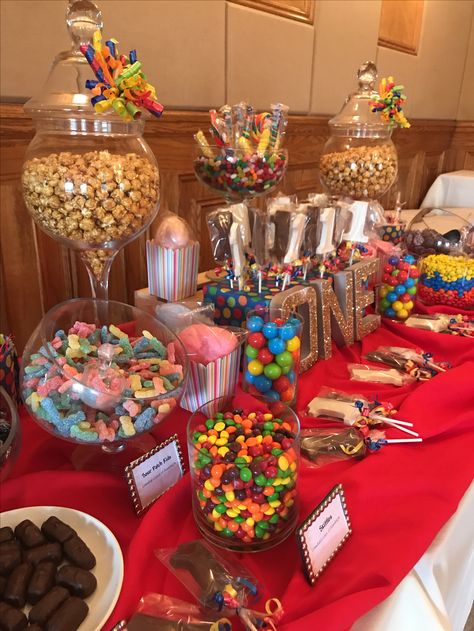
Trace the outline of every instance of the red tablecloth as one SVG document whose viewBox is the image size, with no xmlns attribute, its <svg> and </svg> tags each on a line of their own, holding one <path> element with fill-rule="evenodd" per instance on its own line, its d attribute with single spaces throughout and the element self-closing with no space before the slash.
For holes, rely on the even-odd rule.
<svg viewBox="0 0 474 631">
<path fill-rule="evenodd" d="M 410 329 L 390 321 L 360 343 L 333 351 L 332 359 L 319 362 L 301 378 L 298 409 L 302 410 L 323 385 L 374 396 L 394 403 L 400 410 L 400 418 L 412 421 L 424 439 L 422 444 L 388 446 L 359 462 L 339 463 L 318 470 L 303 465 L 300 478 L 301 518 L 306 517 L 335 484 L 343 483 L 353 527 L 353 534 L 312 588 L 305 581 L 294 536 L 274 550 L 244 557 L 244 562 L 266 586 L 266 596 L 278 596 L 284 604 L 285 615 L 279 627 L 281 631 L 314 629 L 347 630 L 355 620 L 388 596 L 424 553 L 436 534 L 455 511 L 474 474 L 474 342 L 469 339 Z M 83 510 L 103 521 L 117 536 L 125 556 L 125 576 L 121 596 L 106 628 L 132 612 L 142 594 L 155 591 L 191 600 L 185 590 L 154 556 L 153 549 L 172 546 L 199 536 L 192 517 L 189 479 L 188 475 L 154 504 L 144 516 L 136 518 L 124 480 L 113 474 L 73 471 L 69 460 L 73 446 L 51 437 L 23 413 L 23 443 L 21 455 L 12 475 L 2 488 L 2 510 L 33 505 L 60 505 Z M 452 362 L 453 368 L 428 382 L 401 388 L 369 385 L 348 381 L 347 362 L 360 362 L 361 354 L 382 345 L 418 346 L 432 352 L 436 359 Z M 184 448 L 187 413 L 180 410 L 167 419 L 156 431 L 156 438 L 163 439 L 176 431 Z M 302 424 L 308 426 L 313 422 L 303 418 Z"/>
</svg>

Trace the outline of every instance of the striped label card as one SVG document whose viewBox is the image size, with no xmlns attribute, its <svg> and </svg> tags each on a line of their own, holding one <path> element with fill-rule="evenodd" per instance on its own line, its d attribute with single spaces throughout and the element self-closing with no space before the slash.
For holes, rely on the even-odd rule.
<svg viewBox="0 0 474 631">
<path fill-rule="evenodd" d="M 200 246 L 198 242 L 183 248 L 174 250 L 156 245 L 153 241 L 149 240 L 146 242 L 148 281 L 150 293 L 170 302 L 178 301 L 194 295 L 197 289 L 197 282 L 199 266 L 199 252 Z"/>
</svg>

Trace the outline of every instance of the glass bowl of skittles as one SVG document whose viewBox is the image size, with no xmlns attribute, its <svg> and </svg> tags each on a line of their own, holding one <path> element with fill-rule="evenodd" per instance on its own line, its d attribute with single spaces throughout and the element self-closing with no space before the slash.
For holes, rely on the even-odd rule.
<svg viewBox="0 0 474 631">
<path fill-rule="evenodd" d="M 400 257 L 396 256 L 391 256 L 383 269 L 382 284 L 379 290 L 379 311 L 382 316 L 403 321 L 407 319 L 414 307 L 420 273 L 415 262 L 414 256 L 406 254 Z"/>
<path fill-rule="evenodd" d="M 301 316 L 295 312 L 284 315 L 281 309 L 265 307 L 261 307 L 248 312 L 246 326 L 248 333 L 245 347 L 242 386 L 243 390 L 258 398 L 271 402 L 281 401 L 292 407 L 296 403 L 297 389 L 301 350 L 301 339 L 303 320 Z"/>
<path fill-rule="evenodd" d="M 294 531 L 298 518 L 298 484 L 300 425 L 296 412 L 280 401 L 266 403 L 245 395 L 232 398 L 220 397 L 201 407 L 189 418 L 187 434 L 192 490 L 193 515 L 201 534 L 210 542 L 226 549 L 244 552 L 256 552 L 266 550 L 279 544 Z"/>
</svg>

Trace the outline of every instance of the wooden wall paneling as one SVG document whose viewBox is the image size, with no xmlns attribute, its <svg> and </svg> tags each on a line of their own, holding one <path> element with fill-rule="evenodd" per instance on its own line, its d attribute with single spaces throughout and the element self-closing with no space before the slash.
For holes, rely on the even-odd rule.
<svg viewBox="0 0 474 631">
<path fill-rule="evenodd" d="M 419 47 L 424 6 L 424 0 L 382 0 L 381 7 L 378 44 L 384 47 L 394 49 L 403 52 L 416 55 Z"/>
<path fill-rule="evenodd" d="M 0 197 L 2 226 L 0 231 L 2 292 L 5 303 L 0 311 L 0 330 L 14 330 L 20 351 L 45 310 L 49 309 L 58 301 L 66 298 L 90 294 L 88 278 L 82 263 L 75 254 L 64 250 L 46 235 L 38 231 L 38 259 L 35 253 L 35 235 L 30 218 L 23 203 L 19 184 L 24 152 L 33 134 L 33 125 L 24 115 L 20 105 L 2 104 L 0 108 L 0 131 L 2 143 L 1 162 Z M 206 214 L 224 203 L 222 199 L 197 181 L 193 172 L 193 134 L 199 129 L 207 130 L 209 115 L 205 112 L 186 112 L 170 111 L 160 120 L 147 122 L 145 137 L 158 160 L 161 178 L 161 208 L 175 211 L 189 222 L 202 246 L 201 270 L 214 267 L 206 224 Z M 438 172 L 474 167 L 474 123 L 455 123 L 451 121 L 414 121 L 411 130 L 394 132 L 394 140 L 399 156 L 399 181 L 383 202 L 386 208 L 392 207 L 399 187 L 408 207 L 416 208 Z M 318 161 L 329 133 L 326 116 L 290 116 L 286 141 L 290 157 L 289 168 L 280 189 L 287 193 L 297 193 L 300 197 L 322 190 L 318 174 Z M 145 246 L 147 233 L 125 248 L 117 257 L 111 271 L 110 296 L 121 301 L 131 301 L 135 290 L 147 285 Z M 156 220 L 147 232 L 153 234 L 157 224 Z"/>
<path fill-rule="evenodd" d="M 229 0 L 230 2 L 272 14 L 310 24 L 314 24 L 314 6 L 315 0 Z"/>
</svg>

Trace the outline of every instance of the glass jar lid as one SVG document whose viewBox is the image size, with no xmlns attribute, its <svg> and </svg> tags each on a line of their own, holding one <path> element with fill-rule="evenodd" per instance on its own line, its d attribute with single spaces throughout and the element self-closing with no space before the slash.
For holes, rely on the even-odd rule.
<svg viewBox="0 0 474 631">
<path fill-rule="evenodd" d="M 329 121 L 330 129 L 336 134 L 359 137 L 390 137 L 390 130 L 388 124 L 383 121 L 379 112 L 372 112 L 371 101 L 379 96 L 374 87 L 377 79 L 377 69 L 375 63 L 371 61 L 367 61 L 360 66 L 357 73 L 359 88 L 357 92 L 349 95 L 340 112 Z"/>
<path fill-rule="evenodd" d="M 95 78 L 86 59 L 80 50 L 82 44 L 91 44 L 94 32 L 102 29 L 103 24 L 101 11 L 92 0 L 69 0 L 66 12 L 66 23 L 71 39 L 71 48 L 58 54 L 54 60 L 48 77 L 39 94 L 28 101 L 24 107 L 25 112 L 33 117 L 46 115 L 51 113 L 57 116 L 62 114 L 67 115 L 76 112 L 94 115 L 94 110 L 90 101 L 90 93 L 85 86 L 86 80 Z"/>
</svg>

